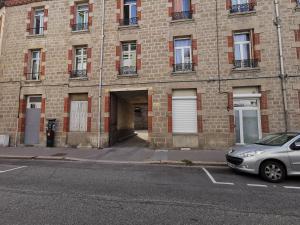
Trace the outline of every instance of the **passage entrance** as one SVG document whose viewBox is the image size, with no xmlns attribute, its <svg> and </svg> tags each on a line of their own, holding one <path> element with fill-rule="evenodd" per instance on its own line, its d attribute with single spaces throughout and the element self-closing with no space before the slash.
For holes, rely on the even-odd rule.
<svg viewBox="0 0 300 225">
<path fill-rule="evenodd" d="M 109 142 L 110 146 L 115 145 L 122 147 L 126 147 L 135 146 L 144 147 L 148 145 L 148 91 L 144 90 L 138 91 L 123 91 L 111 92 L 110 97 L 110 121 Z"/>
</svg>

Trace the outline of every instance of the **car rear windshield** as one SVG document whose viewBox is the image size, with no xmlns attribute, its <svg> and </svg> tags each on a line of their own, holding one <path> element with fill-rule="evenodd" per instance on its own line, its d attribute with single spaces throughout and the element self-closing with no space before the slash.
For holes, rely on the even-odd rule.
<svg viewBox="0 0 300 225">
<path fill-rule="evenodd" d="M 261 145 L 277 146 L 281 146 L 283 145 L 298 135 L 295 133 L 285 133 L 283 134 L 273 134 L 269 135 L 255 143 Z"/>
</svg>

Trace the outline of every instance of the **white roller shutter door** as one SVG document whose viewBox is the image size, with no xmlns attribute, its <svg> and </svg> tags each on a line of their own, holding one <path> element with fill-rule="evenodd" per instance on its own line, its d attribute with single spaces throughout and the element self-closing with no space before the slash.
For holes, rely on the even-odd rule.
<svg viewBox="0 0 300 225">
<path fill-rule="evenodd" d="M 196 96 L 173 96 L 172 103 L 172 110 L 173 116 L 172 114 L 173 122 L 173 133 L 197 133 L 197 100 Z"/>
<path fill-rule="evenodd" d="M 70 123 L 70 131 L 79 131 L 83 132 L 87 131 L 87 120 L 88 102 L 86 101 L 71 101 Z"/>
</svg>

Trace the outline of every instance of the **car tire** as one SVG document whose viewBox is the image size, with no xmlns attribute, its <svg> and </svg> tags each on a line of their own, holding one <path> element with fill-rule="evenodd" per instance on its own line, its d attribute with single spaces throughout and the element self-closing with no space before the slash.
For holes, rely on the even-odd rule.
<svg viewBox="0 0 300 225">
<path fill-rule="evenodd" d="M 282 182 L 286 177 L 286 171 L 285 166 L 281 163 L 276 161 L 268 160 L 270 161 L 265 161 L 260 167 L 260 176 L 265 180 L 269 182 L 276 183 Z"/>
</svg>

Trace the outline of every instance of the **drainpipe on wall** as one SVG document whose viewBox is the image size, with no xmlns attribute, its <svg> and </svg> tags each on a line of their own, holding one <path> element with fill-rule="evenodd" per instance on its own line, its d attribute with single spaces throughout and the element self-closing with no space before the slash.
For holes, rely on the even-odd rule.
<svg viewBox="0 0 300 225">
<path fill-rule="evenodd" d="M 99 108 L 98 115 L 98 129 L 97 142 L 97 146 L 99 150 L 102 146 L 101 139 L 101 134 L 102 116 L 102 83 L 103 65 L 104 47 L 104 40 L 105 36 L 104 34 L 105 16 L 105 0 L 102 0 L 102 21 L 101 36 L 100 63 L 99 82 L 99 89 L 98 104 Z"/>
<path fill-rule="evenodd" d="M 284 63 L 283 54 L 282 38 L 281 31 L 281 21 L 279 11 L 279 0 L 274 0 L 275 10 L 276 17 L 274 23 L 275 24 L 277 28 L 278 42 L 279 51 L 280 69 L 280 75 L 282 92 L 283 104 L 284 115 L 285 129 L 286 133 L 289 130 L 288 117 L 287 96 L 286 83 L 286 79 L 287 77 L 285 73 Z"/>
</svg>

